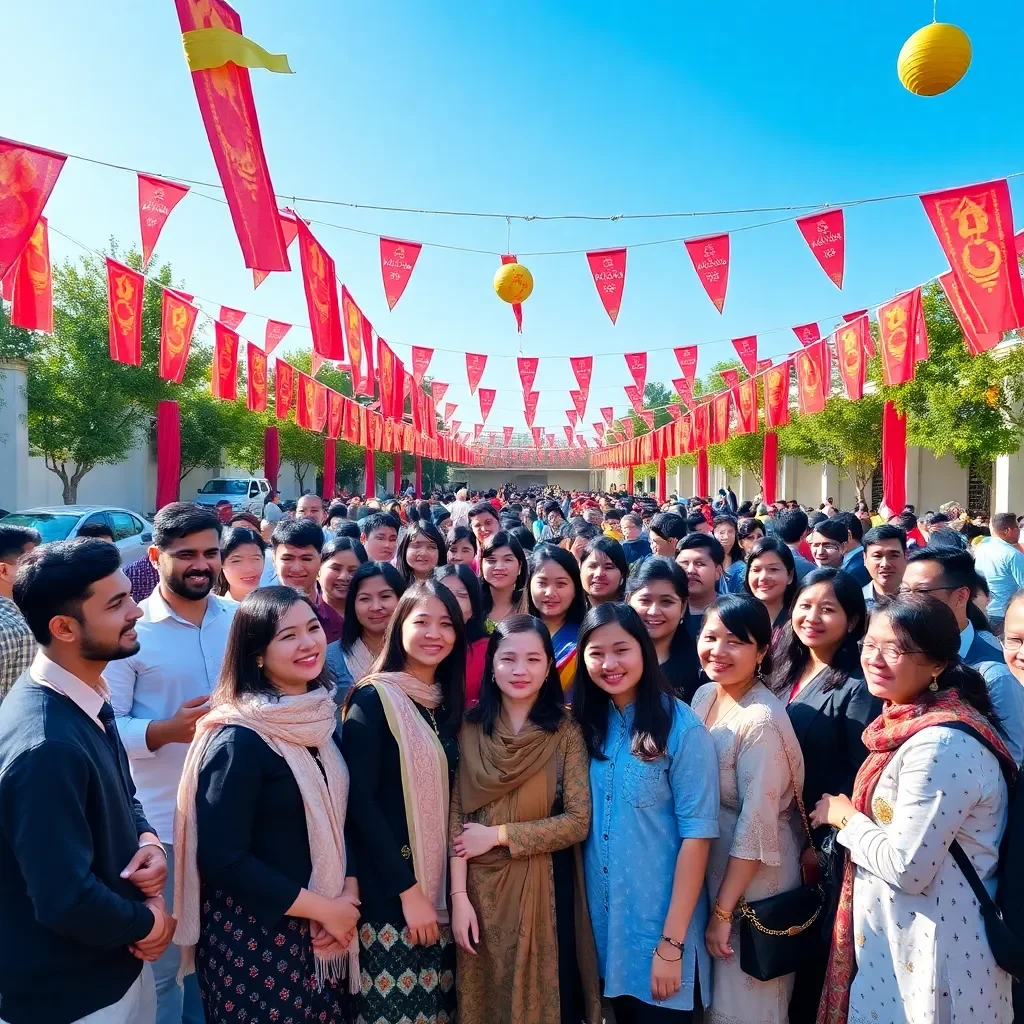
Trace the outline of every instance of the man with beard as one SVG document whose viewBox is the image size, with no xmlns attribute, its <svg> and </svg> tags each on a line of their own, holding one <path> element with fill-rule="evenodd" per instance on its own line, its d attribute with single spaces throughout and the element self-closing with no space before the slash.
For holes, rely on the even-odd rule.
<svg viewBox="0 0 1024 1024">
<path fill-rule="evenodd" d="M 0 1014 L 7 1022 L 96 1020 L 117 1024 L 154 1024 L 156 1008 L 152 962 L 164 952 L 174 935 L 175 922 L 160 894 L 169 871 L 165 854 L 136 794 L 104 681 L 104 668 L 138 652 L 137 622 L 140 616 L 115 546 L 99 539 L 78 539 L 39 547 L 21 558 L 12 595 L 40 647 L 30 667 L 23 673 L 0 708 L 0 968 Z"/>
<path fill-rule="evenodd" d="M 106 675 L 119 732 L 124 743 L 139 796 L 158 833 L 170 841 L 179 782 L 196 723 L 208 711 L 208 697 L 217 682 L 236 603 L 210 593 L 221 568 L 220 540 L 221 524 L 215 513 L 184 502 L 169 504 L 156 513 L 150 557 L 161 579 L 150 597 L 139 604 L 144 614 L 136 626 L 142 650 L 109 666 Z M 183 987 L 176 982 L 181 952 L 173 945 L 154 965 L 158 1005 L 157 1024 L 202 1024 L 204 1018 L 194 974 Z M 168 906 L 173 906 L 174 850 L 167 844 L 169 871 L 163 896 Z"/>
</svg>

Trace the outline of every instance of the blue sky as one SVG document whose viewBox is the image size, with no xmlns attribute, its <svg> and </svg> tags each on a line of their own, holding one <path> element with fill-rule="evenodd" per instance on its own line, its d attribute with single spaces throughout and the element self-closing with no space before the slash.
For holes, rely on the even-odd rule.
<svg viewBox="0 0 1024 1024">
<path fill-rule="evenodd" d="M 959 24 L 972 38 L 975 59 L 965 80 L 943 98 L 914 98 L 898 84 L 894 62 L 905 37 L 932 18 L 928 0 L 706 4 L 559 2 L 421 4 L 252 0 L 238 5 L 245 33 L 271 51 L 288 53 L 295 76 L 252 74 L 271 175 L 278 193 L 383 205 L 538 214 L 691 211 L 814 204 L 941 188 L 1024 170 L 1019 99 L 1019 56 L 1024 48 L 1024 19 L 1015 0 L 939 0 L 938 18 Z M 781 356 L 796 346 L 788 327 L 819 318 L 826 332 L 842 312 L 878 303 L 946 268 L 917 198 L 847 210 L 846 282 L 841 294 L 824 276 L 791 221 L 734 235 L 728 301 L 721 317 L 704 294 L 680 242 L 630 249 L 622 311 L 614 328 L 603 311 L 583 255 L 522 257 L 536 277 L 522 336 L 490 285 L 498 258 L 425 247 L 402 301 L 389 313 L 382 291 L 377 238 L 327 227 L 314 228 L 363 310 L 406 361 L 411 343 L 438 347 L 429 372 L 449 383 L 458 418 L 469 426 L 481 417 L 466 384 L 463 351 L 489 354 L 483 385 L 499 389 L 487 428 L 525 427 L 515 355 L 540 355 L 538 423 L 560 434 L 574 381 L 566 356 L 596 355 L 585 434 L 605 404 L 626 411 L 624 350 L 649 350 L 649 380 L 679 376 L 671 347 L 758 333 L 762 356 Z M 123 5 L 37 0 L 4 6 L 0 135 L 159 173 L 216 182 L 216 173 L 183 57 L 172 0 Z M 299 273 L 274 276 L 254 293 L 224 206 L 192 195 L 172 213 L 158 249 L 190 291 L 236 308 L 300 324 L 308 322 Z M 47 209 L 52 226 L 99 249 L 109 238 L 138 241 L 135 177 L 69 160 Z M 735 229 L 781 216 L 752 214 L 656 221 L 511 223 L 512 252 L 598 248 Z M 397 214 L 297 204 L 303 215 L 372 233 L 495 251 L 506 248 L 505 221 Z M 699 374 L 733 353 L 726 341 L 701 347 Z M 1018 229 L 1024 221 L 1024 187 L 1012 180 Z M 261 340 L 264 322 L 249 317 L 240 332 Z M 54 235 L 55 256 L 75 255 L 74 248 Z M 291 346 L 310 342 L 306 331 L 293 333 Z"/>
</svg>

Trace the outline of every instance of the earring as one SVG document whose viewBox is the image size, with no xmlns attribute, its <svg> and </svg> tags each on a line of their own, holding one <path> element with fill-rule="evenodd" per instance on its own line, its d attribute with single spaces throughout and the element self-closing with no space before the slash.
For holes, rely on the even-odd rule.
<svg viewBox="0 0 1024 1024">
<path fill-rule="evenodd" d="M 939 689 L 938 680 L 937 682 L 938 677 L 934 677 L 929 685 L 929 690 L 936 693 Z"/>
<path fill-rule="evenodd" d="M 262 658 L 258 658 L 257 661 L 257 665 L 259 669 L 263 668 L 264 663 Z"/>
</svg>

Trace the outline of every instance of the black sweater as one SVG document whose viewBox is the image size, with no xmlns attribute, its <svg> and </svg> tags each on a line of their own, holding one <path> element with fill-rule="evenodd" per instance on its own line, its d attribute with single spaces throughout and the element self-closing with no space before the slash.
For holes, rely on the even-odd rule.
<svg viewBox="0 0 1024 1024">
<path fill-rule="evenodd" d="M 398 747 L 388 725 L 379 696 L 371 685 L 354 690 L 342 733 L 342 744 L 351 777 L 351 783 L 346 826 L 347 847 L 354 855 L 361 902 L 361 920 L 405 926 L 400 894 L 416 883 L 410 846 Z M 449 784 L 458 758 L 458 741 L 442 734 L 440 738 L 449 762 Z M 425 711 L 417 705 L 424 718 L 429 720 Z"/>
<path fill-rule="evenodd" d="M 216 888 L 231 896 L 269 929 L 279 921 L 309 881 L 312 867 L 304 808 L 298 785 L 284 758 L 274 752 L 258 734 L 242 726 L 225 726 L 214 736 L 200 766 L 197 795 L 197 857 L 202 886 Z M 347 874 L 353 874 L 353 864 L 347 864 Z"/>
<path fill-rule="evenodd" d="M 138 850 L 138 836 L 151 830 L 136 796 L 122 747 L 119 763 L 103 731 L 71 699 L 24 676 L 0 705 L 0 1019 L 15 1024 L 66 1024 L 119 1001 L 137 978 L 144 964 L 126 949 L 152 931 L 154 920 L 141 892 L 119 874 Z"/>
</svg>

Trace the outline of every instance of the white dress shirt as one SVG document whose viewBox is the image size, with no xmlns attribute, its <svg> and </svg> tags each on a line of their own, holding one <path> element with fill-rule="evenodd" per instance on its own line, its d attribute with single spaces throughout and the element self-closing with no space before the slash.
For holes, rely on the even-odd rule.
<svg viewBox="0 0 1024 1024">
<path fill-rule="evenodd" d="M 184 701 L 210 694 L 218 679 L 231 623 L 238 605 L 210 594 L 201 628 L 176 615 L 164 600 L 159 588 L 139 604 L 144 614 L 135 627 L 141 647 L 137 655 L 109 663 L 103 675 L 109 687 L 118 729 L 129 759 L 138 796 L 156 833 L 169 840 L 172 835 L 177 792 L 189 744 L 172 742 L 153 752 L 146 744 L 146 732 L 151 721 L 171 718 Z"/>
<path fill-rule="evenodd" d="M 99 686 L 94 688 L 48 658 L 40 648 L 36 653 L 29 671 L 30 678 L 42 685 L 59 692 L 66 696 L 92 719 L 98 728 L 105 731 L 99 717 L 100 711 L 109 694 L 104 678 L 101 677 Z"/>
</svg>

